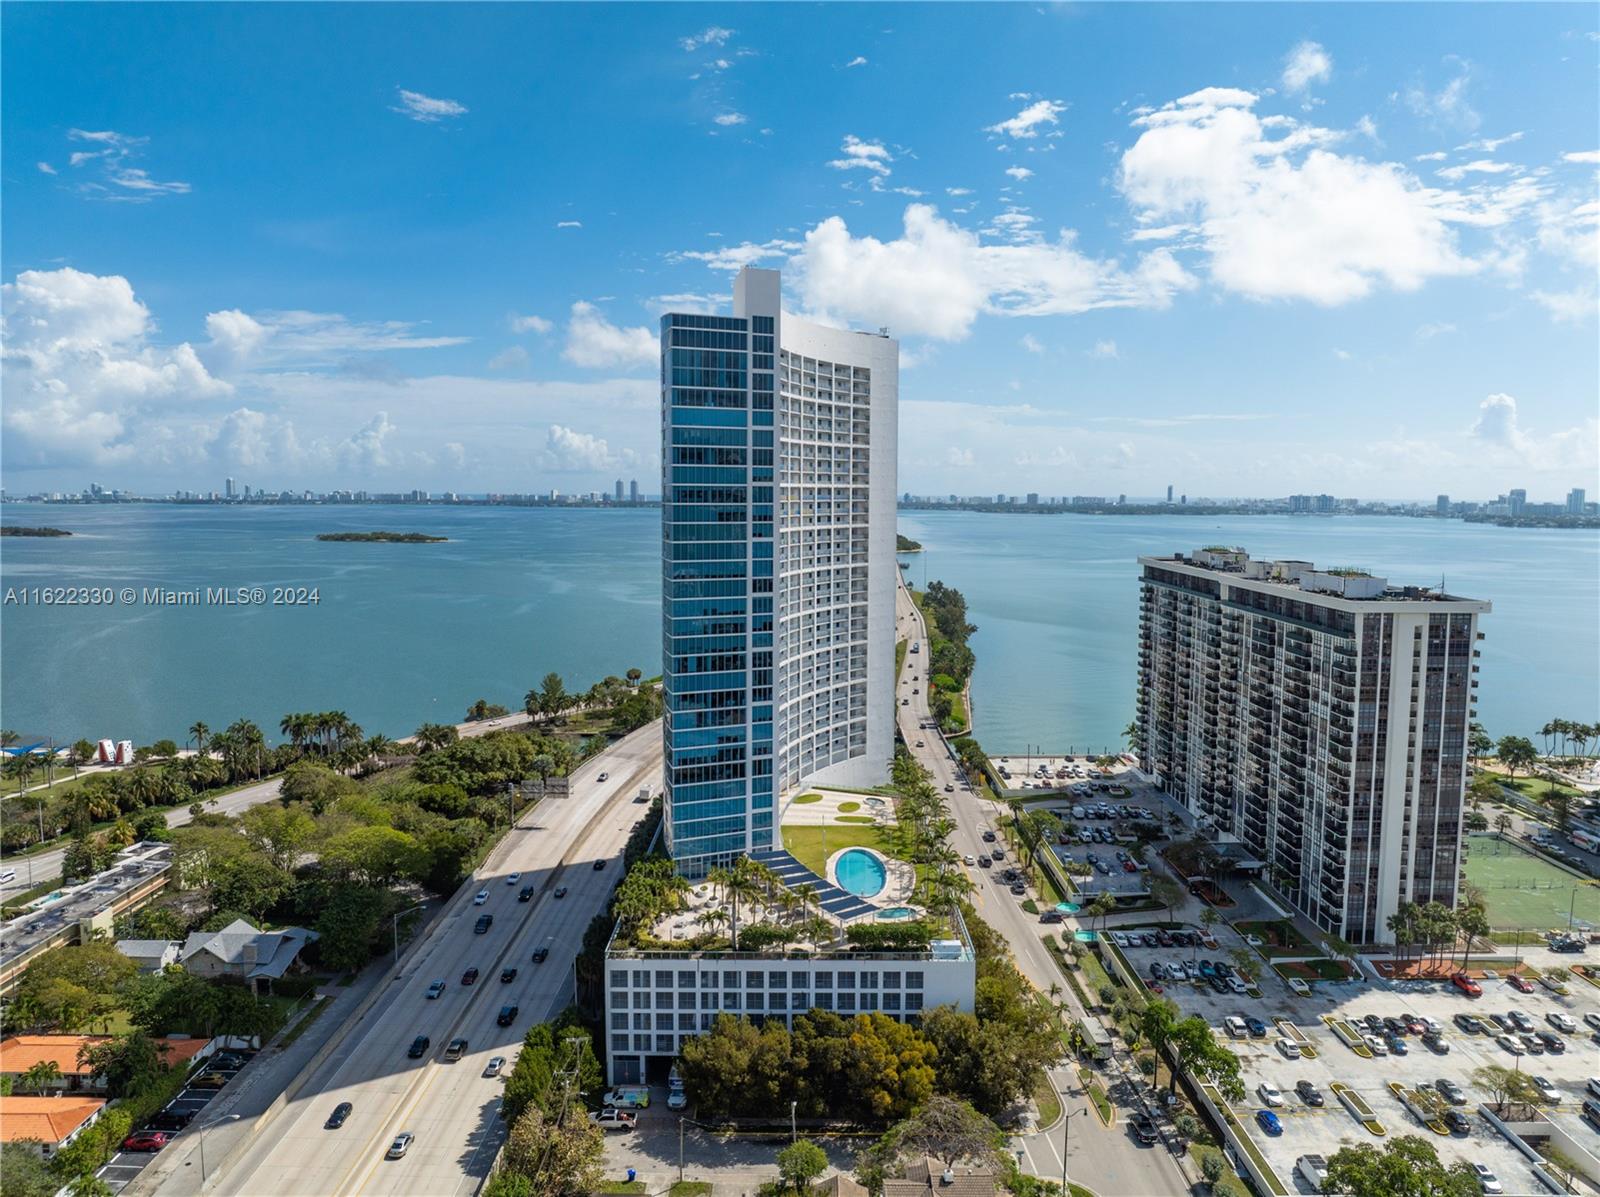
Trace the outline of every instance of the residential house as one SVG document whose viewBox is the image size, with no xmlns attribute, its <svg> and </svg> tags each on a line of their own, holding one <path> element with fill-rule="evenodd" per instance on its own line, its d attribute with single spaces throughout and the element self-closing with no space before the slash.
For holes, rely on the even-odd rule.
<svg viewBox="0 0 1600 1197">
<path fill-rule="evenodd" d="M 930 1156 L 907 1165 L 905 1179 L 886 1179 L 883 1184 L 883 1197 L 996 1197 L 998 1190 L 998 1178 L 992 1169 L 966 1164 L 958 1164 L 948 1168 Z"/>
<path fill-rule="evenodd" d="M 45 1159 L 49 1159 L 97 1120 L 107 1103 L 102 1099 L 25 1096 L 0 1096 L 0 1142 L 8 1147 L 26 1145 L 34 1147 Z"/>
<path fill-rule="evenodd" d="M 115 946 L 118 951 L 136 962 L 141 973 L 158 973 L 170 964 L 178 964 L 183 945 L 182 941 L 154 939 L 139 939 L 135 940 L 117 940 Z"/>
<path fill-rule="evenodd" d="M 85 1093 L 103 1093 L 105 1089 L 103 1079 L 91 1074 L 81 1060 L 85 1050 L 110 1041 L 111 1036 L 54 1035 L 17 1035 L 0 1040 L 0 1075 L 10 1079 L 14 1087 L 20 1087 L 21 1078 L 40 1064 L 53 1064 L 59 1076 L 43 1088 L 43 1094 L 56 1096 Z M 155 1041 L 161 1058 L 168 1066 L 187 1067 L 193 1059 L 209 1053 L 212 1040 L 198 1038 L 160 1038 Z"/>
<path fill-rule="evenodd" d="M 274 931 L 262 931 L 239 918 L 218 932 L 193 932 L 186 940 L 180 954 L 180 962 L 186 970 L 204 977 L 225 977 L 242 981 L 254 989 L 270 989 L 272 981 L 282 978 L 296 962 L 299 954 L 307 944 L 319 938 L 315 932 L 300 927 L 289 927 Z"/>
</svg>

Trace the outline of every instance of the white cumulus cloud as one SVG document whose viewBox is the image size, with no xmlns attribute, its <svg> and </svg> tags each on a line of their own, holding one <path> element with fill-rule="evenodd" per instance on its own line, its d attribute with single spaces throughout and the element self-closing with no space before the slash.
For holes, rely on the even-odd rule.
<svg viewBox="0 0 1600 1197">
<path fill-rule="evenodd" d="M 656 364 L 660 359 L 659 337 L 647 327 L 620 327 L 609 322 L 594 305 L 580 300 L 572 305 L 563 357 L 574 364 L 588 368 L 604 368 L 613 367 L 632 368 Z"/>
<path fill-rule="evenodd" d="M 1282 82 L 1286 90 L 1292 93 L 1305 90 L 1313 83 L 1325 83 L 1332 77 L 1332 58 L 1319 43 L 1307 40 L 1299 43 L 1291 50 L 1285 60 Z"/>
<path fill-rule="evenodd" d="M 420 123 L 435 123 L 466 114 L 469 110 L 456 100 L 433 98 L 419 92 L 396 88 L 400 103 L 390 109 Z"/>
<path fill-rule="evenodd" d="M 891 174 L 889 163 L 894 159 L 885 146 L 880 143 L 864 141 L 853 135 L 847 135 L 841 146 L 843 157 L 827 162 L 830 167 L 840 170 L 865 169 L 882 177 Z"/>
<path fill-rule="evenodd" d="M 1017 139 L 1031 139 L 1038 137 L 1041 126 L 1058 126 L 1060 114 L 1067 108 L 1063 102 L 1041 99 L 1026 106 L 1014 116 L 987 127 L 984 131 Z"/>
<path fill-rule="evenodd" d="M 1025 180 L 1033 176 L 1033 171 L 1027 168 L 1019 166 L 1014 166 L 1006 169 L 1004 173 L 1010 177 L 1020 181 Z"/>
</svg>

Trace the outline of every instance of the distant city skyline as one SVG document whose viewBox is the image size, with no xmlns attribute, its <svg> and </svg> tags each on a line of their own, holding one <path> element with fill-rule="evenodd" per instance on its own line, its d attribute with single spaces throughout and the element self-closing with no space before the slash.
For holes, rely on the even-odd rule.
<svg viewBox="0 0 1600 1197">
<path fill-rule="evenodd" d="M 820 323 L 889 330 L 904 346 L 900 488 L 929 493 L 1262 494 L 1286 490 L 1343 495 L 1598 491 L 1596 37 L 1595 11 L 1572 6 L 1390 6 L 661 6 L 177 6 L 154 24 L 142 6 L 7 5 L 2 15 L 0 117 L 5 170 L 3 470 L 10 493 L 80 489 L 86 477 L 154 494 L 255 478 L 270 488 L 612 492 L 616 478 L 658 476 L 656 348 L 662 311 L 727 312 L 726 279 L 742 264 L 782 267 L 784 311 Z"/>
</svg>

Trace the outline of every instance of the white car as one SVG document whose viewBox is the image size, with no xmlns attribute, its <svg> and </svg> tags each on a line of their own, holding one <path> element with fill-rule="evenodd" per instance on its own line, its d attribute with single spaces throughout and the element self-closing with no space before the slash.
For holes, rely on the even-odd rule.
<svg viewBox="0 0 1600 1197">
<path fill-rule="evenodd" d="M 1552 1104 L 1559 1104 L 1562 1099 L 1561 1093 L 1547 1078 L 1540 1076 L 1535 1076 L 1531 1078 L 1534 1086 L 1540 1093 L 1544 1100 Z"/>
<path fill-rule="evenodd" d="M 1281 1038 L 1276 1041 L 1275 1047 L 1288 1059 L 1299 1059 L 1301 1055 L 1300 1045 L 1294 1041 L 1287 1038 Z"/>
<path fill-rule="evenodd" d="M 1547 1021 L 1558 1030 L 1567 1034 L 1575 1033 L 1578 1028 L 1576 1021 L 1569 1015 L 1561 1012 L 1554 1012 L 1547 1015 Z"/>
<path fill-rule="evenodd" d="M 1504 1187 L 1493 1172 L 1484 1164 L 1473 1162 L 1471 1167 L 1483 1193 L 1492 1197 L 1498 1197 L 1504 1193 Z"/>
<path fill-rule="evenodd" d="M 483 905 L 489 900 L 489 891 L 486 889 L 482 889 L 474 896 L 474 905 Z"/>
<path fill-rule="evenodd" d="M 506 877 L 506 885 L 514 885 L 519 882 L 522 874 L 519 872 L 512 872 Z"/>
<path fill-rule="evenodd" d="M 607 781 L 609 777 L 609 773 L 603 771 L 597 775 L 597 782 L 603 782 Z"/>
<path fill-rule="evenodd" d="M 1496 1037 L 1496 1043 L 1513 1056 L 1523 1056 L 1524 1048 L 1516 1038 L 1509 1034 L 1504 1034 Z"/>
<path fill-rule="evenodd" d="M 964 865 L 973 866 L 977 863 L 975 857 L 971 854 L 966 854 L 963 858 Z"/>
<path fill-rule="evenodd" d="M 1376 1035 L 1369 1034 L 1362 1037 L 1363 1041 L 1374 1056 L 1381 1057 L 1388 1055 L 1388 1048 L 1382 1039 Z"/>
<path fill-rule="evenodd" d="M 1584 1022 L 1593 1029 L 1600 1031 L 1600 1013 L 1594 1012 L 1589 1012 L 1584 1015 Z"/>
<path fill-rule="evenodd" d="M 1264 1081 L 1258 1085 L 1257 1092 L 1262 1101 L 1269 1107 L 1276 1107 L 1284 1105 L 1284 1098 L 1282 1092 L 1270 1082 Z"/>
<path fill-rule="evenodd" d="M 676 1111 L 685 1109 L 688 1103 L 685 1091 L 681 1089 L 670 1090 L 667 1100 L 667 1109 Z"/>
<path fill-rule="evenodd" d="M 414 1141 L 414 1135 L 409 1132 L 401 1132 L 393 1141 L 386 1154 L 386 1158 L 391 1160 L 403 1158 Z"/>
</svg>

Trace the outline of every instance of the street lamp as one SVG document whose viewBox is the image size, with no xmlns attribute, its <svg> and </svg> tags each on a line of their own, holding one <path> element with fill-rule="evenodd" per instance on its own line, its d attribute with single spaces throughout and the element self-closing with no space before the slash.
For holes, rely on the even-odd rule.
<svg viewBox="0 0 1600 1197">
<path fill-rule="evenodd" d="M 424 908 L 427 903 L 420 903 L 394 914 L 392 921 L 392 929 L 395 959 L 397 964 L 399 951 L 398 944 L 398 919 L 407 914 Z"/>
<path fill-rule="evenodd" d="M 1076 1111 L 1066 1113 L 1063 1118 L 1064 1132 L 1062 1155 L 1062 1191 L 1063 1197 L 1070 1197 L 1070 1191 L 1068 1183 L 1068 1151 L 1070 1140 L 1070 1124 L 1072 1117 L 1088 1114 L 1088 1107 L 1083 1107 Z M 1062 1092 L 1063 1102 L 1067 1098 L 1067 1094 Z"/>
<path fill-rule="evenodd" d="M 791 1142 L 797 1142 L 797 1126 L 796 1119 L 797 1101 L 791 1100 Z"/>
<path fill-rule="evenodd" d="M 197 1128 L 200 1158 L 202 1169 L 202 1188 L 205 1184 L 207 1179 L 207 1169 L 204 1150 L 204 1135 L 205 1131 L 227 1122 L 237 1121 L 243 1116 L 236 1114 L 229 1114 Z"/>
</svg>

